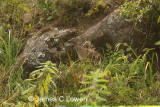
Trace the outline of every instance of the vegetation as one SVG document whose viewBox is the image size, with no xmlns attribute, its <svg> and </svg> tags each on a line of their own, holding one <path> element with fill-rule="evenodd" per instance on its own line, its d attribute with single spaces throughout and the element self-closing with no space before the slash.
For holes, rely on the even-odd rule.
<svg viewBox="0 0 160 107">
<path fill-rule="evenodd" d="M 29 79 L 23 80 L 22 78 L 23 70 L 22 66 L 16 67 L 16 61 L 25 40 L 30 36 L 29 34 L 40 27 L 45 26 L 45 24 L 53 21 L 60 25 L 74 24 L 78 23 L 79 19 L 86 17 L 88 18 L 95 17 L 100 12 L 105 12 L 109 9 L 108 5 L 100 0 L 1 0 L 0 3 L 0 75 L 0 106 L 21 106 L 28 107 L 61 105 L 65 105 L 69 106 L 74 105 L 78 106 L 83 105 L 160 105 L 160 86 L 159 69 L 154 66 L 154 62 L 158 60 L 158 54 L 152 49 L 144 49 L 144 53 L 139 55 L 130 47 L 126 44 L 118 44 L 114 52 L 108 44 L 107 53 L 104 53 L 104 58 L 101 64 L 92 63 L 91 61 L 87 62 L 75 62 L 71 60 L 69 65 L 61 64 L 58 69 L 55 64 L 49 61 L 41 64 L 38 68 L 39 69 L 32 72 Z M 153 33 L 151 39 L 155 38 L 159 39 L 158 37 L 160 33 L 157 29 L 159 29 L 160 17 L 160 0 L 127 0 L 116 10 L 120 11 L 121 16 L 125 17 L 127 21 L 131 21 L 136 23 L 136 25 L 140 25 L 142 23 L 148 24 L 152 21 L 156 26 L 154 31 L 159 33 Z M 31 14 L 31 20 L 28 21 L 24 20 L 24 14 Z M 126 50 L 119 49 L 120 45 L 127 46 Z M 117 0 L 110 0 L 110 3 L 121 2 Z M 151 55 L 151 59 L 147 60 L 147 55 Z M 160 44 L 158 41 L 156 45 Z M 38 16 L 37 11 L 40 13 Z"/>
</svg>

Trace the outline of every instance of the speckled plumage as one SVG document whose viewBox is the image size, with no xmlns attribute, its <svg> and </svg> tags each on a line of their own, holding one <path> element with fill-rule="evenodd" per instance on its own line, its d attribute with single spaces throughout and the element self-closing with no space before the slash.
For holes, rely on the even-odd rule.
<svg viewBox="0 0 160 107">
<path fill-rule="evenodd" d="M 101 63 L 101 61 L 103 58 L 103 56 L 98 52 L 93 49 L 82 47 L 84 46 L 81 46 L 79 42 L 74 38 L 68 41 L 71 43 L 73 43 L 74 46 L 79 58 L 81 61 L 87 59 L 93 60 L 94 61 L 98 63 Z"/>
</svg>

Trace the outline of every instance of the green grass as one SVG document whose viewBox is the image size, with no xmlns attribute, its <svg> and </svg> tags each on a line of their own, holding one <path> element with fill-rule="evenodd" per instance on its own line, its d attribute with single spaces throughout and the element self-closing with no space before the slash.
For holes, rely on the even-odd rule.
<svg viewBox="0 0 160 107">
<path fill-rule="evenodd" d="M 19 52 L 21 48 L 21 44 L 22 44 L 20 40 L 19 40 L 15 37 L 12 36 L 12 32 L 9 30 L 8 34 L 4 30 L 3 34 L 3 38 L 1 34 L 0 39 L 0 51 L 1 49 L 0 58 L 0 78 L 1 76 L 0 83 L 1 83 L 0 90 L 0 103 L 6 99 L 9 99 L 15 91 L 17 91 L 18 90 L 14 88 L 17 87 L 14 85 L 18 85 L 17 82 L 22 80 L 21 79 L 22 70 L 18 69 L 19 70 L 15 71 L 14 66 L 16 63 L 16 59 Z M 1 29 L 1 33 L 2 31 L 4 29 Z"/>
<path fill-rule="evenodd" d="M 17 84 L 11 85 L 7 85 L 8 89 L 12 90 L 12 94 L 10 97 L 6 96 L 1 97 L 3 105 L 15 105 L 20 106 L 24 105 L 29 106 L 40 106 L 63 105 L 71 106 L 75 105 L 77 106 L 84 105 L 160 105 L 160 95 L 159 93 L 160 81 L 158 77 L 158 72 L 154 70 L 153 62 L 154 60 L 154 53 L 151 62 L 146 60 L 146 56 L 150 50 L 146 48 L 146 52 L 142 55 L 138 55 L 131 49 L 133 53 L 138 57 L 132 59 L 131 57 L 132 61 L 128 61 L 128 56 L 123 53 L 126 51 L 118 50 L 115 52 L 108 52 L 110 56 L 104 59 L 103 63 L 99 65 L 93 65 L 93 63 L 87 62 L 73 62 L 72 60 L 70 65 L 65 65 L 63 64 L 57 69 L 54 64 L 49 61 L 41 65 L 38 70 L 35 71 L 30 74 L 30 79 L 24 80 L 25 81 L 20 80 L 16 80 Z M 43 98 L 47 97 L 48 98 L 54 98 L 54 101 L 46 100 L 42 102 L 42 100 L 40 101 L 36 100 L 32 102 L 28 101 L 29 96 L 33 96 L 34 99 Z M 76 98 L 82 99 L 74 101 L 72 100 Z M 9 84 L 7 80 L 5 84 Z M 12 100 L 9 100 L 11 96 Z M 5 90 L 6 92 L 9 90 Z"/>
<path fill-rule="evenodd" d="M 22 41 L 25 37 L 26 31 L 30 31 L 32 27 L 37 25 L 42 26 L 48 21 L 56 21 L 62 24 L 72 23 L 78 21 L 78 18 L 95 15 L 98 11 L 100 5 L 105 9 L 102 4 L 97 1 L 93 2 L 86 0 L 85 1 L 79 0 L 60 0 L 59 2 L 55 0 L 38 0 L 35 5 L 39 10 L 42 15 L 37 22 L 31 22 L 26 26 L 22 20 L 23 13 L 30 12 L 29 6 L 26 1 L 20 0 L 2 0 L 0 3 L 0 16 L 1 16 L 0 20 L 1 24 L 0 31 L 0 106 L 15 106 L 22 107 L 20 106 L 34 107 L 38 106 L 40 107 L 44 106 L 63 105 L 69 106 L 92 105 L 96 106 L 99 105 L 109 105 L 113 106 L 122 105 L 160 105 L 160 82 L 158 69 L 154 67 L 154 62 L 158 60 L 154 57 L 159 55 L 155 53 L 152 54 L 151 60 L 147 60 L 147 56 L 153 49 L 145 49 L 143 54 L 138 54 L 130 47 L 126 44 L 120 44 L 127 47 L 127 50 L 123 50 L 118 48 L 120 45 L 117 46 L 117 50 L 113 52 L 107 44 L 108 49 L 104 55 L 104 59 L 101 64 L 97 64 L 90 61 L 85 62 L 81 62 L 77 61 L 73 62 L 70 58 L 70 65 L 61 64 L 57 69 L 55 64 L 49 61 L 41 64 L 38 68 L 38 70 L 32 72 L 29 79 L 23 80 L 22 79 L 23 68 L 21 66 L 18 70 L 14 69 L 14 65 L 16 64 L 16 60 L 20 50 L 22 47 Z M 37 98 L 41 98 L 41 100 L 39 102 Z M 51 98 L 42 100 L 42 98 Z M 127 55 L 124 53 L 129 53 Z M 28 101 L 33 99 L 33 101 Z M 77 98 L 79 98 L 77 102 Z"/>
</svg>

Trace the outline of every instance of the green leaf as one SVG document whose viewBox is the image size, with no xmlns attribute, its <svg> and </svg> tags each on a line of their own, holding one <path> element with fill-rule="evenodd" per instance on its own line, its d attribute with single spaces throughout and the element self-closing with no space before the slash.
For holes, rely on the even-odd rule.
<svg viewBox="0 0 160 107">
<path fill-rule="evenodd" d="M 33 107 L 33 103 L 30 103 L 29 101 L 28 105 L 29 107 Z"/>
<path fill-rule="evenodd" d="M 32 87 L 22 92 L 21 95 L 23 95 L 27 94 L 31 92 L 36 88 L 34 87 Z"/>
<path fill-rule="evenodd" d="M 45 81 L 44 79 L 43 84 L 46 94 L 48 94 L 48 84 L 46 80 Z"/>
<path fill-rule="evenodd" d="M 159 41 L 154 44 L 156 45 L 160 45 L 160 41 Z"/>
<path fill-rule="evenodd" d="M 57 72 L 59 72 L 57 68 L 53 67 L 50 68 L 53 69 Z M 53 66 L 55 66 L 55 64 L 50 65 Z"/>
<path fill-rule="evenodd" d="M 37 78 L 41 78 L 43 76 L 43 72 L 39 74 Z"/>
<path fill-rule="evenodd" d="M 108 80 L 102 79 L 98 79 L 98 82 L 108 82 Z"/>
<path fill-rule="evenodd" d="M 40 95 L 43 96 L 45 94 L 43 93 L 44 89 L 42 85 L 40 88 Z"/>
<path fill-rule="evenodd" d="M 99 1 L 97 5 L 100 6 L 105 7 L 107 5 L 101 1 Z"/>
<path fill-rule="evenodd" d="M 8 23 L 6 27 L 9 28 L 12 26 L 9 24 Z"/>
<path fill-rule="evenodd" d="M 132 49 L 128 48 L 127 47 L 126 51 L 130 51 Z"/>
<path fill-rule="evenodd" d="M 91 84 L 91 82 L 80 82 L 83 84 Z"/>
<path fill-rule="evenodd" d="M 49 68 L 48 69 L 49 71 L 54 74 L 57 75 L 53 69 Z"/>
<path fill-rule="evenodd" d="M 50 16 L 46 19 L 49 20 L 50 20 L 54 17 Z"/>
<path fill-rule="evenodd" d="M 110 92 L 103 90 L 99 90 L 98 92 L 102 94 L 104 94 L 109 95 L 110 93 Z"/>
<path fill-rule="evenodd" d="M 79 93 L 84 92 L 88 90 L 90 90 L 90 86 L 89 88 L 85 88 L 81 90 L 78 91 Z"/>
<path fill-rule="evenodd" d="M 100 87 L 106 89 L 107 91 L 107 87 L 104 85 L 99 85 Z"/>
<path fill-rule="evenodd" d="M 48 74 L 46 78 L 47 82 L 50 83 L 51 79 L 51 77 L 49 73 Z"/>
<path fill-rule="evenodd" d="M 30 75 L 36 74 L 40 74 L 41 70 L 36 70 L 32 72 L 31 71 Z"/>
<path fill-rule="evenodd" d="M 93 79 L 94 77 L 86 75 L 83 76 L 89 79 Z"/>
<path fill-rule="evenodd" d="M 106 101 L 106 99 L 100 97 L 96 97 L 96 99 L 103 101 Z"/>
</svg>

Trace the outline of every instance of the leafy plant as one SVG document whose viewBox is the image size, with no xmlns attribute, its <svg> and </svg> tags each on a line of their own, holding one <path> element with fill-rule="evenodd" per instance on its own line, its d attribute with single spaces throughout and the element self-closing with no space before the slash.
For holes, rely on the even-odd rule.
<svg viewBox="0 0 160 107">
<path fill-rule="evenodd" d="M 0 6 L 1 17 L 0 20 L 1 24 L 5 27 L 5 30 L 12 29 L 12 31 L 13 35 L 19 37 L 24 36 L 24 24 L 22 20 L 24 13 L 28 13 L 30 12 L 30 8 L 29 7 L 28 2 L 24 2 L 24 0 L 1 0 L 0 3 L 1 8 Z"/>
<path fill-rule="evenodd" d="M 22 80 L 21 76 L 23 72 L 22 66 L 17 69 L 14 67 L 20 50 L 22 45 L 22 40 L 26 31 L 29 32 L 34 27 L 36 23 L 29 23 L 27 24 L 23 23 L 22 19 L 23 14 L 31 12 L 29 5 L 30 0 L 29 1 L 23 0 L 1 0 L 0 3 L 0 20 L 1 24 L 0 29 L 0 96 L 0 106 L 25 106 L 29 107 L 40 106 L 48 106 L 65 105 L 69 106 L 78 105 L 144 105 L 160 105 L 160 91 L 159 93 L 160 82 L 158 69 L 154 64 L 155 60 L 155 55 L 158 56 L 157 54 L 153 53 L 149 61 L 147 58 L 153 49 L 145 49 L 143 54 L 137 54 L 131 47 L 126 44 L 119 44 L 114 52 L 111 47 L 112 46 L 107 45 L 107 51 L 103 53 L 105 57 L 101 65 L 97 65 L 90 62 L 78 62 L 78 61 L 68 64 L 60 64 L 58 70 L 55 64 L 50 61 L 43 63 L 34 71 L 30 74 L 30 78 L 26 80 Z M 39 9 L 42 16 L 36 21 L 40 21 L 41 25 L 45 25 L 45 22 L 54 20 L 61 24 L 72 23 L 79 22 L 80 17 L 88 16 L 92 16 L 102 10 L 108 9 L 107 4 L 103 3 L 102 0 L 35 0 L 34 6 Z M 127 0 L 119 9 L 121 15 L 125 16 L 127 21 L 140 22 L 144 20 L 150 21 L 151 17 L 152 17 L 156 24 L 160 22 L 159 5 L 160 4 L 159 0 Z M 52 102 L 46 101 L 47 99 L 41 100 L 44 98 L 57 98 L 61 96 L 68 97 L 66 96 L 84 97 L 88 99 L 86 102 L 57 102 L 59 101 Z M 126 46 L 127 50 L 119 49 L 120 45 Z M 160 45 L 159 41 L 154 45 Z"/>
<path fill-rule="evenodd" d="M 94 0 L 96 1 L 92 2 L 92 6 L 90 10 L 84 15 L 87 16 L 92 16 L 100 11 L 100 7 L 101 8 L 105 11 L 107 11 L 109 8 L 109 6 L 107 6 L 108 4 L 101 0 Z"/>
<path fill-rule="evenodd" d="M 82 82 L 83 85 L 87 85 L 87 87 L 83 89 L 79 90 L 79 92 L 87 92 L 88 95 L 86 96 L 88 99 L 88 100 L 87 104 L 92 105 L 96 105 L 101 103 L 99 102 L 107 101 L 106 99 L 102 98 L 101 94 L 108 95 L 111 93 L 109 92 L 107 86 L 105 84 L 109 81 L 104 78 L 106 75 L 106 74 L 100 71 L 100 69 L 97 70 L 95 71 L 97 72 L 91 72 L 90 75 L 84 75 L 88 80 L 86 82 Z"/>
<path fill-rule="evenodd" d="M 1 44 L 0 47 L 1 52 L 0 56 L 1 58 L 0 62 L 5 65 L 9 67 L 13 65 L 15 62 L 18 54 L 21 48 L 21 44 L 22 45 L 20 40 L 19 40 L 15 37 L 10 36 L 12 35 L 11 33 L 13 32 L 9 31 L 9 33 L 6 39 L 2 39 L 4 38 L 0 37 L 1 42 L 0 43 Z"/>
<path fill-rule="evenodd" d="M 51 97 L 56 96 L 56 90 L 57 92 L 56 87 L 57 89 L 56 84 L 54 81 L 58 76 L 58 74 L 56 73 L 60 72 L 56 69 L 55 64 L 54 64 L 50 61 L 48 61 L 44 63 L 41 63 L 41 66 L 38 67 L 38 70 L 33 71 L 30 75 L 30 79 L 25 80 L 27 85 L 28 84 L 31 83 L 30 85 L 31 87 L 25 91 L 21 93 L 23 94 L 21 95 L 25 95 L 25 97 L 33 96 L 34 98 L 34 103 L 38 106 L 41 102 L 45 105 L 47 105 L 46 102 L 48 101 L 44 100 L 41 101 L 40 98 L 44 98 L 47 97 L 47 98 Z"/>
<path fill-rule="evenodd" d="M 135 23 L 136 25 L 138 21 L 139 22 L 141 22 L 143 18 L 148 18 L 149 14 L 149 13 L 154 12 L 157 19 L 156 19 L 159 24 L 159 20 L 158 16 L 160 16 L 159 6 L 160 2 L 156 0 L 157 1 L 149 0 L 136 0 L 134 1 L 130 0 L 126 0 L 126 1 L 123 5 L 122 4 L 118 10 L 119 11 L 121 16 L 123 16 L 121 15 L 125 16 L 127 21 L 130 21 L 137 22 Z"/>
<path fill-rule="evenodd" d="M 7 100 L 8 101 L 12 100 L 16 97 L 12 96 L 12 93 L 15 93 L 17 90 L 17 94 L 15 94 L 15 96 L 19 95 L 19 93 L 17 89 L 15 88 L 15 84 L 16 84 L 21 81 L 22 70 L 21 72 L 20 68 L 21 68 L 20 66 L 17 70 L 13 69 L 15 68 L 14 66 L 16 62 L 17 57 L 22 46 L 22 41 L 17 39 L 17 38 L 12 35 L 12 31 L 10 29 L 8 36 L 7 33 L 1 29 L 0 44 L 0 75 L 1 77 L 0 82 L 1 86 L 0 89 L 0 93 L 4 92 L 6 94 L 4 94 L 0 97 L 3 97 L 8 96 L 5 98 L 10 97 L 12 98 Z M 4 84 L 5 82 L 5 86 Z M 11 90 L 12 88 L 12 92 Z M 3 101 L 2 99 L 1 101 Z"/>
</svg>

